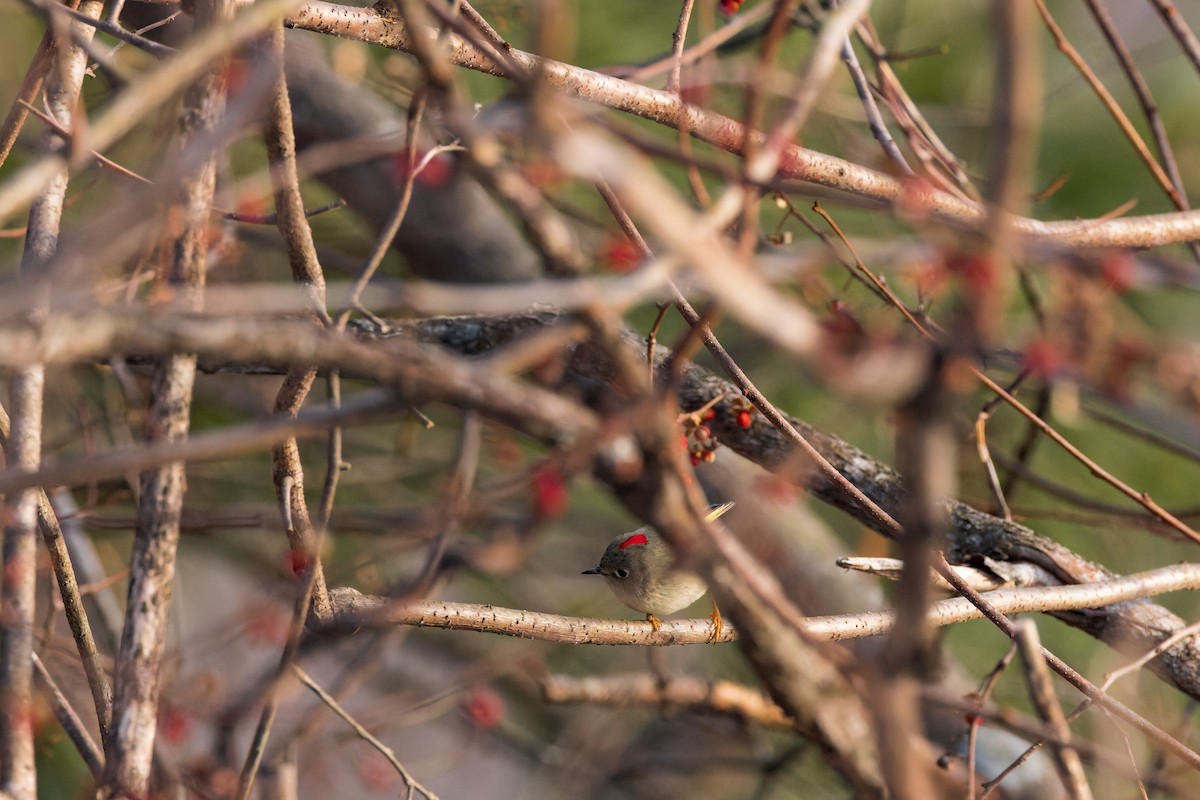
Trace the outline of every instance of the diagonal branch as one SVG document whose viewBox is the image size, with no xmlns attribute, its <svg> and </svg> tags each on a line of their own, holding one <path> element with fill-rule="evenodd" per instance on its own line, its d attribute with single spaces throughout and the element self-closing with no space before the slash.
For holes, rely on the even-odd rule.
<svg viewBox="0 0 1200 800">
<path fill-rule="evenodd" d="M 689 131 L 699 139 L 734 154 L 743 155 L 748 138 L 740 123 L 717 113 L 685 105 L 677 95 L 634 84 L 623 80 L 514 49 L 506 53 L 525 72 L 536 72 L 549 85 L 581 100 L 636 115 L 673 128 L 686 121 Z M 935 218 L 976 228 L 985 218 L 984 207 L 946 193 L 910 184 L 842 159 L 791 144 L 782 150 L 777 175 L 825 186 L 888 205 L 903 201 L 907 209 L 918 209 Z M 1147 247 L 1200 239 L 1200 211 L 1190 211 L 1119 219 L 1045 222 L 1021 216 L 1012 220 L 1015 233 L 1031 238 L 1047 239 L 1069 247 Z M 379 11 L 381 7 L 356 8 L 314 0 L 297 9 L 288 19 L 288 25 L 410 52 L 414 49 L 413 37 L 402 20 Z M 447 35 L 443 43 L 449 60 L 456 66 L 507 77 L 507 72 L 472 43 L 456 35 Z M 757 147 L 766 143 L 766 135 L 756 131 L 750 135 Z"/>
</svg>

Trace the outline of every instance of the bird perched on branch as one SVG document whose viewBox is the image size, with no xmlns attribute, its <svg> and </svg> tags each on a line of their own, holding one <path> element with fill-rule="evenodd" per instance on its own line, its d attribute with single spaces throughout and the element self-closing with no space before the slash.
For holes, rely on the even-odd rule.
<svg viewBox="0 0 1200 800">
<path fill-rule="evenodd" d="M 602 575 L 618 599 L 627 606 L 644 613 L 655 631 L 660 629 L 659 615 L 671 614 L 689 606 L 709 590 L 703 578 L 689 571 L 675 568 L 675 559 L 668 544 L 658 532 L 648 526 L 632 532 L 620 534 L 609 543 L 598 566 L 580 573 Z M 713 642 L 721 636 L 722 618 L 714 600 L 711 618 L 713 625 Z M 709 522 L 718 518 L 735 505 L 729 502 L 711 508 L 704 519 Z"/>
</svg>

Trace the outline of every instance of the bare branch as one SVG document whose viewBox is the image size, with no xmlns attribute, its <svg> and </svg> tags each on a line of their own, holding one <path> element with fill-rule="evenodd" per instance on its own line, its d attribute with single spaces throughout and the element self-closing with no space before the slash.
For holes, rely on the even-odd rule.
<svg viewBox="0 0 1200 800">
<path fill-rule="evenodd" d="M 342 587 L 332 591 L 334 613 L 327 625 L 336 630 L 352 630 L 358 627 L 395 624 L 487 632 L 526 638 L 582 644 L 667 646 L 710 643 L 713 637 L 709 620 L 665 620 L 658 632 L 642 620 L 632 621 L 588 619 L 539 612 L 448 602 L 394 602 Z M 991 606 L 1005 614 L 1093 609 L 1165 593 L 1200 590 L 1200 564 L 1180 564 L 1091 584 L 994 590 L 983 595 Z M 884 635 L 893 629 L 896 615 L 891 610 L 842 615 L 806 617 L 801 626 L 806 635 L 820 641 L 841 641 Z M 985 615 L 966 598 L 956 597 L 937 601 L 930 606 L 925 619 L 927 625 L 941 628 Z M 717 642 L 737 641 L 737 629 L 727 625 Z"/>
<path fill-rule="evenodd" d="M 674 709 L 730 715 L 741 720 L 775 728 L 792 728 L 795 724 L 774 702 L 757 690 L 728 680 L 720 680 L 709 683 L 686 676 L 672 676 L 665 684 L 648 674 L 632 674 L 583 677 L 549 675 L 542 680 L 543 697 L 549 702 L 558 704 L 579 703 L 613 706 L 668 706 Z"/>
<path fill-rule="evenodd" d="M 175 461 L 142 472 L 124 627 L 114 672 L 113 733 L 108 744 L 106 770 L 101 791 L 105 797 L 144 796 L 150 792 L 151 763 L 155 746 L 168 616 L 170 612 L 182 508 L 186 486 L 185 462 Z M 181 229 L 170 241 L 172 260 L 166 281 L 194 308 L 202 303 L 208 245 L 208 227 L 216 181 L 216 154 L 212 154 L 195 173 L 182 180 Z M 156 365 L 146 431 L 149 441 L 170 444 L 187 439 L 197 356 L 178 351 L 162 358 Z M 217 127 L 225 107 L 225 82 L 222 62 L 216 59 L 187 90 L 179 122 L 181 145 L 203 139 Z M 194 9 L 199 29 L 210 28 L 229 16 L 228 0 L 201 0 Z"/>
<path fill-rule="evenodd" d="M 746 138 L 738 122 L 713 112 L 692 108 L 685 116 L 679 97 L 570 65 L 538 57 L 513 49 L 508 54 L 526 71 L 538 72 L 552 86 L 587 101 L 634 114 L 672 127 L 685 118 L 693 135 L 713 145 L 740 155 Z M 832 156 L 792 145 L 783 150 L 777 176 L 803 180 L 888 204 L 902 200 L 936 218 L 970 226 L 980 225 L 985 215 L 981 207 L 948 194 L 905 185 L 901 181 Z M 1068 247 L 1146 247 L 1200 239 L 1200 212 L 1190 211 L 1121 219 L 1047 222 L 1022 217 L 1013 220 L 1014 231 L 1027 237 L 1049 239 Z M 305 4 L 289 16 L 288 25 L 408 51 L 414 46 L 401 20 L 382 15 L 376 7 L 360 9 L 317 1 Z M 458 66 L 503 76 L 504 71 L 471 44 L 455 35 L 447 37 L 450 60 Z M 0 201 L 0 218 L 6 205 Z M 752 134 L 762 144 L 762 134 Z"/>
<path fill-rule="evenodd" d="M 1078 752 L 1070 746 L 1072 735 L 1053 687 L 1050 671 L 1042 654 L 1042 647 L 1035 622 L 1030 619 L 1023 619 L 1017 624 L 1017 634 L 1014 639 L 1023 660 L 1030 695 L 1036 709 L 1058 740 L 1053 749 L 1059 773 L 1073 800 L 1091 800 L 1092 796 Z"/>
<path fill-rule="evenodd" d="M 437 800 L 437 796 L 416 781 L 400 762 L 392 749 L 386 746 L 360 724 L 332 697 L 328 694 L 305 672 L 297 666 L 293 666 L 292 670 L 302 683 L 315 693 L 320 700 L 349 725 L 359 737 L 370 744 L 385 757 L 401 777 L 410 794 L 415 790 L 430 800 Z"/>
<path fill-rule="evenodd" d="M 52 707 L 56 717 L 95 779 L 99 779 L 102 775 L 104 767 L 104 760 L 101 750 L 96 746 L 83 723 L 38 656 L 34 653 L 33 660 L 35 676 Z"/>
</svg>

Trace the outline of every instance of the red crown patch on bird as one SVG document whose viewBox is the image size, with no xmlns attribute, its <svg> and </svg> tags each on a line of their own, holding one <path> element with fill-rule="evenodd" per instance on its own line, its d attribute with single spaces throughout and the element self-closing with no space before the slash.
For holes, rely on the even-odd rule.
<svg viewBox="0 0 1200 800">
<path fill-rule="evenodd" d="M 635 545 L 644 545 L 648 544 L 648 540 L 645 534 L 641 533 L 636 533 L 624 541 L 619 545 L 618 550 Z"/>
</svg>

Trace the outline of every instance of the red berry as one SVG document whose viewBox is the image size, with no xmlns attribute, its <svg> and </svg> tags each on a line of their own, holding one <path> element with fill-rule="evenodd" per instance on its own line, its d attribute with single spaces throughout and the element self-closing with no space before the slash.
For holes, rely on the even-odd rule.
<svg viewBox="0 0 1200 800">
<path fill-rule="evenodd" d="M 643 255 L 639 247 L 624 236 L 611 236 L 601 248 L 600 258 L 614 273 L 625 273 L 630 271 L 642 261 Z"/>
<path fill-rule="evenodd" d="M 545 520 L 558 517 L 565 513 L 567 507 L 568 495 L 566 483 L 562 475 L 555 469 L 548 467 L 542 467 L 535 472 L 531 480 L 533 490 L 535 515 L 538 520 Z"/>
<path fill-rule="evenodd" d="M 271 607 L 251 609 L 246 615 L 244 621 L 244 634 L 252 641 L 262 644 L 281 645 L 286 641 L 288 630 L 288 619 L 283 615 Z"/>
<path fill-rule="evenodd" d="M 382 793 L 390 790 L 398 783 L 399 777 L 396 771 L 384 755 L 372 749 L 362 756 L 358 761 L 357 766 L 358 776 L 367 789 L 375 793 Z"/>
<path fill-rule="evenodd" d="M 173 744 L 177 744 L 187 739 L 193 728 L 191 715 L 184 709 L 173 706 L 169 706 L 159 711 L 159 731 L 163 739 Z"/>
<path fill-rule="evenodd" d="M 693 435 L 699 441 L 705 441 L 711 437 L 711 431 L 707 426 L 701 425 L 696 428 L 696 429 Z"/>
<path fill-rule="evenodd" d="M 493 729 L 501 723 L 505 715 L 506 705 L 504 699 L 494 690 L 487 686 L 476 689 L 464 703 L 464 710 L 471 721 L 478 726 L 485 729 Z"/>
<path fill-rule="evenodd" d="M 1128 291 L 1136 285 L 1138 268 L 1135 259 L 1127 252 L 1117 252 L 1107 255 L 1101 262 L 1101 277 L 1103 281 L 1114 293 L 1122 294 Z"/>
<path fill-rule="evenodd" d="M 438 153 L 422 165 L 425 160 L 425 153 L 419 152 L 415 154 L 415 167 L 419 170 L 413 179 L 422 186 L 435 189 L 443 186 L 453 177 L 454 171 L 453 158 L 445 153 Z M 401 151 L 392 156 L 391 177 L 396 185 L 402 185 L 408 180 L 411 168 L 407 152 Z"/>
<path fill-rule="evenodd" d="M 714 408 L 709 408 L 703 416 L 704 421 L 709 421 L 713 420 L 716 416 L 716 412 Z"/>
<path fill-rule="evenodd" d="M 715 450 L 708 450 L 703 454 L 702 459 L 704 463 L 713 463 L 716 457 Z"/>
<path fill-rule="evenodd" d="M 312 559 L 310 555 L 296 550 L 290 550 L 284 555 L 285 566 L 292 571 L 293 574 L 300 575 L 307 571 L 312 563 Z"/>
<path fill-rule="evenodd" d="M 999 280 L 999 264 L 995 258 L 987 254 L 962 254 L 952 259 L 949 265 L 950 269 L 961 276 L 968 287 L 975 293 L 988 292 Z"/>
<path fill-rule="evenodd" d="M 1039 338 L 1032 341 L 1028 344 L 1024 355 L 1024 367 L 1035 375 L 1042 377 L 1052 376 L 1062 369 L 1066 360 L 1065 354 L 1060 346 L 1046 339 Z"/>
<path fill-rule="evenodd" d="M 693 466 L 698 466 L 701 462 L 701 455 L 693 451 L 690 455 L 690 461 Z"/>
<path fill-rule="evenodd" d="M 742 410 L 744 411 L 739 411 L 736 417 L 736 424 L 742 428 L 748 428 L 752 423 L 752 417 L 749 411 Z"/>
</svg>

